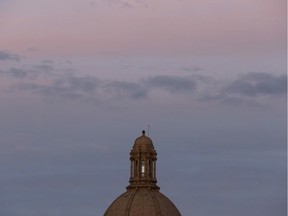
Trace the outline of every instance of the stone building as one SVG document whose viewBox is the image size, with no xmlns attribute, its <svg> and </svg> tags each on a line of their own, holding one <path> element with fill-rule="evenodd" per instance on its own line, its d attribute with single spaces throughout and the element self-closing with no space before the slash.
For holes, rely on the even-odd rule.
<svg viewBox="0 0 288 216">
<path fill-rule="evenodd" d="M 159 190 L 161 189 L 157 186 L 156 169 L 157 154 L 152 141 L 149 137 L 145 135 L 145 131 L 142 131 L 142 135 L 136 139 L 133 147 L 130 153 L 130 176 L 129 185 L 126 187 L 127 191 L 121 195 L 115 200 L 113 201 L 104 214 L 104 216 L 181 216 L 181 214 L 173 203 L 163 194 Z"/>
</svg>

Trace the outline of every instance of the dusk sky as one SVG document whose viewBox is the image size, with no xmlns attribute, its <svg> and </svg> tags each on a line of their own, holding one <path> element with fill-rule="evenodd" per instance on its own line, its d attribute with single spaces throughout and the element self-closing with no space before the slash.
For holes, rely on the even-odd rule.
<svg viewBox="0 0 288 216">
<path fill-rule="evenodd" d="M 150 125 L 150 136 L 158 153 L 157 175 L 160 191 L 173 201 L 183 216 L 286 216 L 286 99 L 287 93 L 286 56 L 286 0 L 278 0 L 90 0 L 0 0 L 0 216 L 101 216 L 116 197 L 126 191 L 130 172 L 129 153 L 137 136 Z"/>
</svg>

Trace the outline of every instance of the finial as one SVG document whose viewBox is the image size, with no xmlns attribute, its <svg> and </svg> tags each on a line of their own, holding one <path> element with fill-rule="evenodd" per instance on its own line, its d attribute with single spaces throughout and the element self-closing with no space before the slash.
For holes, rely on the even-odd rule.
<svg viewBox="0 0 288 216">
<path fill-rule="evenodd" d="M 150 127 L 149 123 L 148 126 L 148 131 L 147 134 L 149 138 Z"/>
<path fill-rule="evenodd" d="M 142 135 L 145 135 L 145 130 L 142 130 Z"/>
</svg>

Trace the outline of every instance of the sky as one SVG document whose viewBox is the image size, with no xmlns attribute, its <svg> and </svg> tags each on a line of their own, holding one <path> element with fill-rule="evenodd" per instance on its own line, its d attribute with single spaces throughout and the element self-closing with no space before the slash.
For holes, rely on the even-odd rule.
<svg viewBox="0 0 288 216">
<path fill-rule="evenodd" d="M 102 215 L 115 198 L 126 190 L 130 173 L 129 154 L 135 139 L 150 125 L 149 134 L 158 153 L 157 177 L 160 190 L 175 203 L 182 215 L 212 216 L 285 216 L 287 212 L 287 173 L 286 169 L 287 141 L 287 63 L 287 37 L 286 0 L 244 0 L 240 1 L 222 0 L 27 0 L 0 0 L 0 216 L 7 216 L 83 216 Z"/>
</svg>

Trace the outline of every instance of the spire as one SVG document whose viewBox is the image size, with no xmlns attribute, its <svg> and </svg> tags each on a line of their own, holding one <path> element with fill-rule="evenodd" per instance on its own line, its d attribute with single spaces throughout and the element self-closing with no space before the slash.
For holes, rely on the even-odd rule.
<svg viewBox="0 0 288 216">
<path fill-rule="evenodd" d="M 156 174 L 156 169 L 157 153 L 154 148 L 153 143 L 151 139 L 145 135 L 145 130 L 143 130 L 141 136 L 136 139 L 132 149 L 130 153 L 130 178 L 129 183 L 131 184 L 127 186 L 127 189 L 147 188 L 159 190 L 160 188 L 156 185 L 157 181 Z"/>
</svg>

